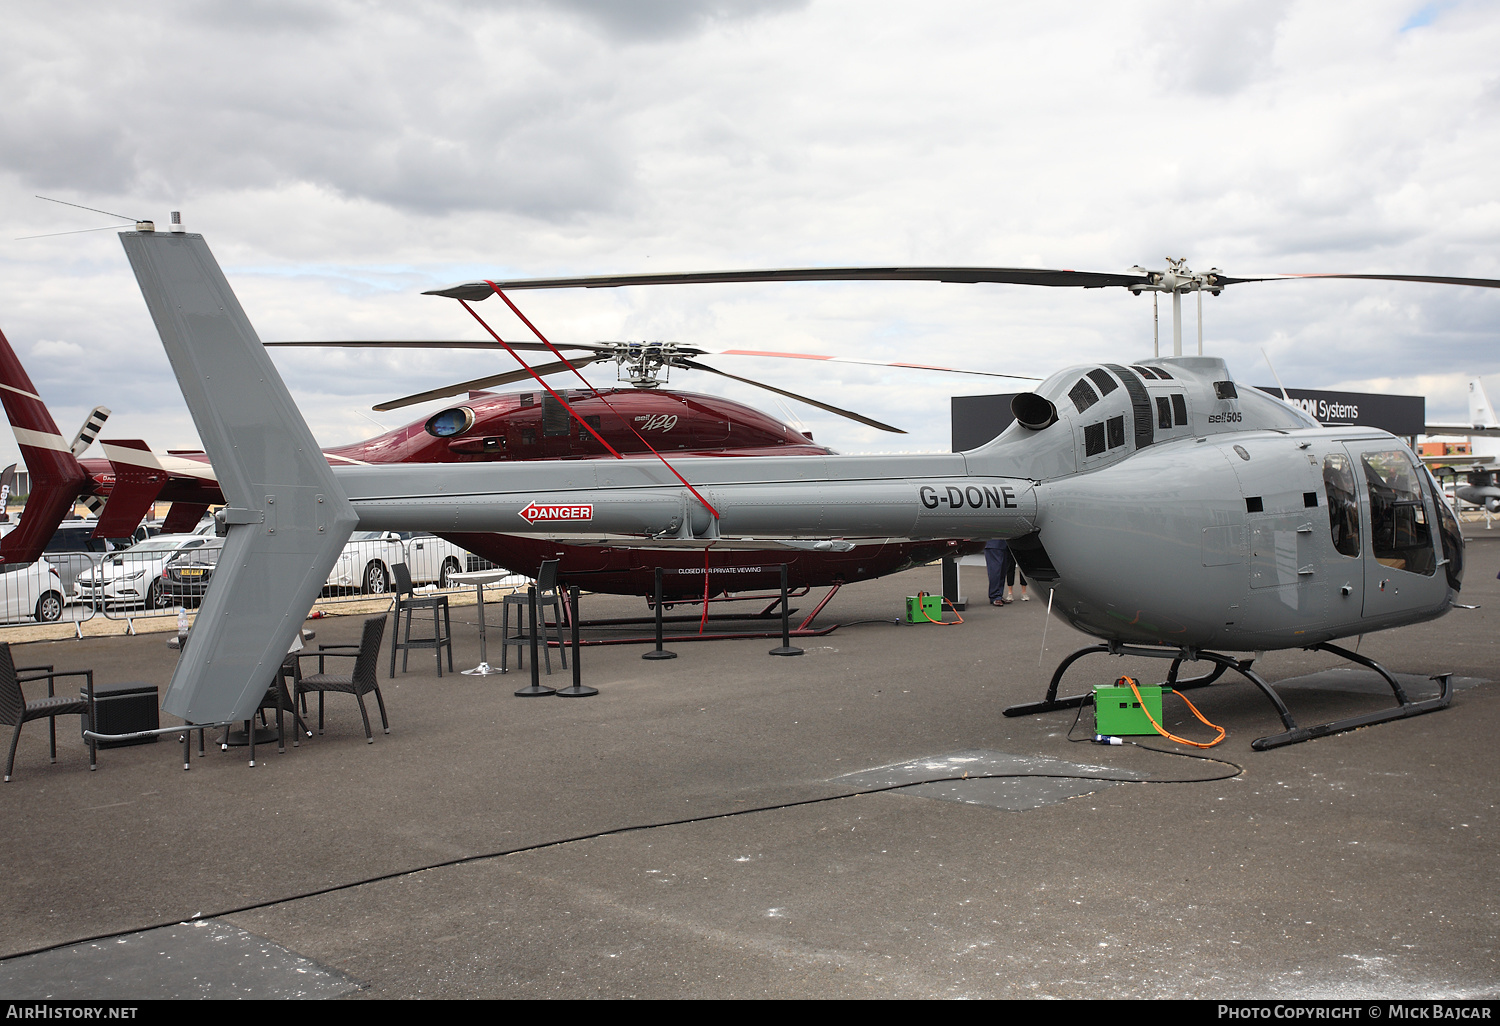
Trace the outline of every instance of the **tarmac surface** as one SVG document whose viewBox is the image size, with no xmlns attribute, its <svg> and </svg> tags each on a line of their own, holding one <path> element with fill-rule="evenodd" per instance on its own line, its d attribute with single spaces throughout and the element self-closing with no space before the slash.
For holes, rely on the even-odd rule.
<svg viewBox="0 0 1500 1026">
<path fill-rule="evenodd" d="M 677 660 L 642 661 L 643 645 L 585 648 L 582 677 L 602 694 L 584 699 L 514 697 L 530 675 L 436 677 L 431 653 L 412 653 L 410 672 L 380 677 L 392 728 L 367 745 L 353 698 L 329 695 L 326 732 L 291 748 L 211 750 L 186 773 L 174 742 L 102 751 L 93 775 L 72 719 L 59 721 L 59 762 L 48 764 L 44 722 L 24 728 L 13 782 L 0 787 L 7 897 L 0 909 L 0 995 L 13 999 L 195 996 L 500 997 L 1492 997 L 1500 995 L 1496 740 L 1500 733 L 1496 624 L 1500 543 L 1476 529 L 1462 600 L 1483 607 L 1364 639 L 1359 649 L 1433 694 L 1427 674 L 1454 671 L 1461 686 L 1449 710 L 1260 753 L 1249 742 L 1281 728 L 1264 696 L 1232 675 L 1190 697 L 1228 736 L 1206 762 L 1141 749 L 1068 742 L 1072 711 L 1005 720 L 1003 707 L 1040 697 L 1053 666 L 1086 639 L 1054 619 L 1044 634 L 1046 594 L 999 609 L 983 602 L 983 570 L 964 570 L 971 603 L 960 626 L 897 625 L 903 595 L 940 591 L 936 566 L 843 589 L 819 618 L 839 630 L 799 641 L 802 657 L 769 657 L 779 639 L 670 644 Z M 1386 704 L 1365 670 L 1345 670 L 1329 655 L 1283 651 L 1256 663 L 1306 725 Z M 159 634 L 17 644 L 16 663 L 95 669 L 99 682 L 141 680 L 165 687 L 176 657 Z M 1076 664 L 1064 688 L 1074 692 L 1128 673 L 1158 682 L 1166 663 L 1095 655 Z M 356 641 L 360 616 L 311 621 L 320 642 Z M 584 618 L 642 613 L 640 600 L 585 598 Z M 455 621 L 455 666 L 478 663 L 478 631 Z M 1169 700 L 1168 727 L 1205 740 L 1210 733 Z M 1016 776 L 879 789 L 971 773 Z"/>
</svg>

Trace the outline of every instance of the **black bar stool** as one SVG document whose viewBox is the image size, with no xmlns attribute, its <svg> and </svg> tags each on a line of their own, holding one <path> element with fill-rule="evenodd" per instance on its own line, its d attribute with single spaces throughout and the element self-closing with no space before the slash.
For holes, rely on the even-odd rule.
<svg viewBox="0 0 1500 1026">
<path fill-rule="evenodd" d="M 402 670 L 406 673 L 410 648 L 434 648 L 437 665 L 438 677 L 442 676 L 442 649 L 447 648 L 449 672 L 453 672 L 453 663 L 448 598 L 446 594 L 415 596 L 408 568 L 405 563 L 395 563 L 392 567 L 396 583 L 395 621 L 392 632 L 393 641 L 390 666 L 390 677 L 394 677 L 397 650 L 402 650 Z M 432 609 L 434 633 L 430 638 L 411 638 L 412 616 L 415 609 Z M 402 611 L 406 614 L 404 637 L 401 628 Z"/>
<path fill-rule="evenodd" d="M 551 675 L 550 658 L 550 646 L 547 642 L 545 627 L 545 614 L 541 612 L 544 603 L 550 603 L 553 612 L 555 633 L 563 670 L 568 668 L 566 649 L 562 639 L 563 599 L 557 579 L 560 560 L 550 560 L 542 563 L 536 578 L 538 616 L 543 620 L 540 628 L 533 624 L 531 629 L 538 631 L 542 642 L 541 650 L 547 674 Z M 523 592 L 505 596 L 502 605 L 502 635 L 501 672 L 507 672 L 507 657 L 510 646 L 517 648 L 517 669 L 524 668 L 523 653 L 531 635 L 525 626 L 529 597 Z M 509 613 L 513 606 L 516 610 L 516 630 L 513 636 L 509 629 Z"/>
</svg>

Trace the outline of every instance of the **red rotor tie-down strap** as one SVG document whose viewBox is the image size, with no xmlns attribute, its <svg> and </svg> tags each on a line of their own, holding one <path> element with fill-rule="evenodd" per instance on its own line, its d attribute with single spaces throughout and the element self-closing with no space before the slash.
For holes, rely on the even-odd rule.
<svg viewBox="0 0 1500 1026">
<path fill-rule="evenodd" d="M 620 416 L 614 408 L 602 394 L 590 384 L 562 353 L 544 336 L 497 285 L 492 281 L 486 279 L 486 283 L 516 315 L 552 353 L 572 371 L 577 378 L 598 397 L 602 403 L 620 418 L 621 422 L 626 424 L 641 443 L 667 467 L 672 473 L 710 513 L 716 521 L 720 518 L 717 511 L 666 459 L 661 453 L 657 451 L 641 433 L 625 418 Z M 567 403 L 553 393 L 551 394 L 566 406 L 573 416 L 583 422 Z M 477 313 L 470 309 L 471 313 L 478 319 Z M 512 355 L 516 355 L 512 349 Z M 548 387 L 549 392 L 553 391 Z M 486 324 L 486 329 L 490 330 Z M 508 344 L 506 348 L 510 350 Z M 533 372 L 533 377 L 537 376 Z M 481 324 L 485 323 L 481 320 Z"/>
<path fill-rule="evenodd" d="M 461 304 L 496 341 L 500 343 L 535 380 L 555 399 L 563 405 L 576 420 L 609 450 L 616 459 L 624 459 L 619 453 L 560 396 L 545 383 L 516 351 L 495 332 L 465 300 L 459 299 Z"/>
<path fill-rule="evenodd" d="M 703 634 L 706 626 L 706 621 L 708 616 L 710 591 L 709 586 L 709 554 L 711 550 L 711 545 L 705 547 L 704 578 L 705 583 L 702 615 L 700 622 L 699 635 Z"/>
</svg>

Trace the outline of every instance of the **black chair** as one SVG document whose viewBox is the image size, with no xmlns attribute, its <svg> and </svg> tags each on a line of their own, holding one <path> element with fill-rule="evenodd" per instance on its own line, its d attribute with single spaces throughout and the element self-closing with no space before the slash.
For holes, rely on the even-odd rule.
<svg viewBox="0 0 1500 1026">
<path fill-rule="evenodd" d="M 26 722 L 44 717 L 49 719 L 51 763 L 57 762 L 56 726 L 55 720 L 58 715 L 80 715 L 91 732 L 94 725 L 94 684 L 91 670 L 54 672 L 52 666 L 15 668 L 9 644 L 0 642 L 0 723 L 15 725 L 4 777 L 5 783 L 11 780 L 16 750 L 22 725 Z M 55 695 L 54 682 L 57 677 L 84 676 L 87 682 L 85 697 L 79 698 Z M 21 684 L 47 679 L 48 697 L 44 699 L 26 700 Z M 89 739 L 90 771 L 96 768 L 97 744 Z"/>
<path fill-rule="evenodd" d="M 288 655 L 271 682 L 256 711 L 260 716 L 262 723 L 266 722 L 265 711 L 269 709 L 275 710 L 278 753 L 285 753 L 284 713 L 290 711 L 294 720 L 293 747 L 299 747 L 301 732 L 307 729 L 302 720 L 295 701 L 286 684 L 286 677 L 297 680 L 298 668 L 295 655 Z M 253 720 L 244 723 L 248 742 L 250 766 L 255 763 L 256 732 Z"/>
<path fill-rule="evenodd" d="M 356 697 L 364 724 L 368 743 L 373 743 L 373 737 L 363 696 L 372 692 L 376 695 L 384 732 L 389 734 L 389 724 L 378 682 L 378 662 L 386 618 L 381 616 L 365 620 L 361 642 L 354 652 L 334 650 L 353 646 L 320 646 L 317 652 L 298 653 L 295 657 L 295 695 L 299 697 L 311 692 L 318 692 L 318 733 L 322 734 L 324 726 L 324 692 L 351 693 Z M 354 658 L 353 670 L 348 676 L 325 673 L 325 661 L 330 658 Z M 302 659 L 318 658 L 318 674 L 302 676 L 300 670 Z"/>
<path fill-rule="evenodd" d="M 413 587 L 408 568 L 404 563 L 396 563 L 391 567 L 397 582 L 392 646 L 389 677 L 394 678 L 397 650 L 402 650 L 402 670 L 406 673 L 409 649 L 432 647 L 436 655 L 438 676 L 442 677 L 442 649 L 446 647 L 448 652 L 449 671 L 453 672 L 453 664 L 448 596 L 442 594 L 417 597 L 413 593 Z M 413 639 L 411 635 L 412 617 L 414 610 L 432 608 L 434 628 L 434 637 Z M 404 634 L 402 639 L 401 617 L 404 609 L 406 616 Z"/>
<path fill-rule="evenodd" d="M 566 647 L 562 641 L 563 603 L 558 580 L 559 559 L 542 562 L 536 578 L 537 598 L 537 612 L 541 622 L 540 628 L 534 623 L 526 630 L 529 607 L 529 594 L 523 591 L 504 597 L 502 605 L 502 637 L 501 670 L 506 673 L 508 649 L 513 646 L 517 649 L 517 669 L 524 668 L 523 652 L 529 645 L 531 633 L 537 630 L 547 674 L 551 675 L 550 648 L 546 634 L 546 615 L 542 608 L 549 602 L 553 610 L 555 635 L 563 669 L 567 669 Z M 516 634 L 509 633 L 509 614 L 512 607 L 517 609 Z"/>
</svg>

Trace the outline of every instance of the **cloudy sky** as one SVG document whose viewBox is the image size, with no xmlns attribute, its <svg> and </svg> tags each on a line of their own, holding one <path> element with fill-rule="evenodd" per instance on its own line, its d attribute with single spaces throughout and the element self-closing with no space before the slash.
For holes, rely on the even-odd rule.
<svg viewBox="0 0 1500 1026">
<path fill-rule="evenodd" d="M 110 5 L 0 1 L 7 57 L 0 65 L 0 324 L 69 435 L 96 402 L 114 409 L 105 437 L 144 437 L 160 450 L 198 444 L 114 232 L 17 238 L 108 225 L 111 219 L 32 198 L 39 194 L 164 223 L 171 209 L 208 239 L 263 338 L 481 337 L 458 304 L 419 293 L 462 278 L 832 264 L 934 263 L 1120 270 L 1174 256 L 1236 274 L 1333 271 L 1500 276 L 1500 5 L 1402 0 L 1035 4 L 810 0 L 526 0 L 436 3 L 234 1 Z M 910 283 L 663 287 L 516 294 L 531 319 L 553 340 L 668 339 L 714 348 L 770 348 L 1043 375 L 1069 363 L 1150 355 L 1152 301 L 1122 292 Z M 1224 356 L 1241 381 L 1269 383 L 1264 349 L 1287 386 L 1426 394 L 1430 419 L 1463 417 L 1466 374 L 1500 375 L 1500 291 L 1354 281 L 1246 284 L 1205 302 L 1206 351 Z M 718 366 L 862 411 L 912 431 L 898 439 L 789 402 L 800 423 L 840 450 L 947 449 L 949 396 L 1009 390 L 990 379 L 721 357 Z M 495 354 L 281 353 L 274 357 L 322 443 L 345 443 L 416 417 L 369 412 L 379 400 L 509 367 Z M 672 385 L 725 394 L 786 417 L 769 393 L 685 372 Z M 480 307 L 508 339 L 526 332 L 492 301 Z"/>
</svg>

